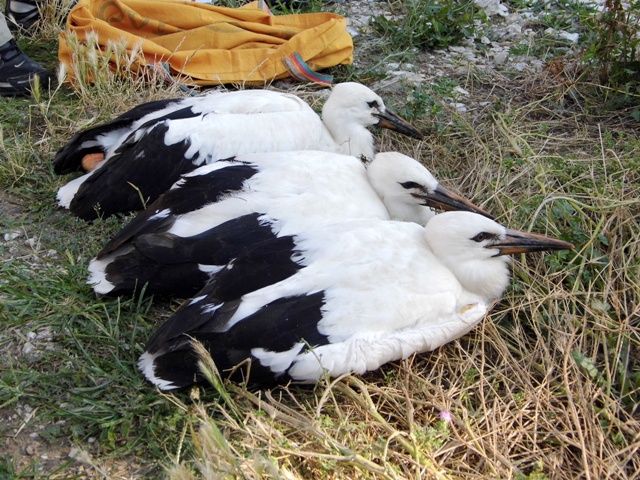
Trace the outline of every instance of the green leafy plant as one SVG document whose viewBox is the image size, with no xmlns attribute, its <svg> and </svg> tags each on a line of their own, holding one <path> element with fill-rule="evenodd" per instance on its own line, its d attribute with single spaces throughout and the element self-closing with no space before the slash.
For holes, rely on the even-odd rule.
<svg viewBox="0 0 640 480">
<path fill-rule="evenodd" d="M 636 92 L 640 79 L 640 62 L 637 58 L 637 52 L 640 42 L 638 35 L 640 31 L 640 19 L 638 15 L 640 8 L 640 1 L 636 0 L 625 4 L 620 0 L 606 0 L 603 11 L 584 16 L 581 22 L 584 26 L 583 41 L 586 46 L 582 59 L 585 65 L 595 70 L 601 84 L 614 87 L 631 86 Z"/>
<path fill-rule="evenodd" d="M 471 1 L 457 1 L 451 0 L 435 1 L 431 0 L 427 1 L 410 0 L 405 5 L 406 11 L 397 18 L 388 18 L 384 16 L 376 16 L 371 24 L 378 33 L 387 37 L 398 48 L 416 47 L 424 49 L 446 48 L 451 45 L 458 43 L 465 38 L 473 37 L 476 30 L 476 23 L 486 19 L 485 14 Z"/>
</svg>

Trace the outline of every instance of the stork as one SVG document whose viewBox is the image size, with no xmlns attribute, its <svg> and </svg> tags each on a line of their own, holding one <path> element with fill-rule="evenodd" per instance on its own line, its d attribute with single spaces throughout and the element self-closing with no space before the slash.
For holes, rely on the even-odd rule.
<svg viewBox="0 0 640 480">
<path fill-rule="evenodd" d="M 415 138 L 422 138 L 420 132 L 385 107 L 381 98 L 368 88 L 358 83 L 349 82 L 336 85 L 323 107 L 321 119 L 304 101 L 293 95 L 264 90 L 251 90 L 212 94 L 200 97 L 141 105 L 105 125 L 98 126 L 76 135 L 58 153 L 53 161 L 56 171 L 61 173 L 80 168 L 84 159 L 97 155 L 104 158 L 91 170 L 60 188 L 57 195 L 59 205 L 86 220 L 140 209 L 166 191 L 183 174 L 203 165 L 240 154 L 314 149 L 351 155 L 371 159 L 374 154 L 374 138 L 368 127 L 378 125 Z"/>
<path fill-rule="evenodd" d="M 489 215 L 478 207 L 440 185 L 430 172 L 416 160 L 397 152 L 378 153 L 366 166 L 356 157 L 319 151 L 303 151 L 245 155 L 203 166 L 189 173 L 121 230 L 89 264 L 90 276 L 88 281 L 99 294 L 122 294 L 146 288 L 146 292 L 188 297 L 202 288 L 210 276 L 249 246 L 266 239 L 299 233 L 311 228 L 352 219 L 393 219 L 424 224 L 434 214 L 432 208 L 469 210 Z"/>
<path fill-rule="evenodd" d="M 139 361 L 139 367 L 149 381 L 163 390 L 181 388 L 204 380 L 192 343 L 197 340 L 208 350 L 221 373 L 255 385 L 288 382 L 314 383 L 326 373 L 332 376 L 373 370 L 390 361 L 406 358 L 414 353 L 430 351 L 467 333 L 486 315 L 494 301 L 502 295 L 509 282 L 509 255 L 537 251 L 571 249 L 572 244 L 552 238 L 508 229 L 485 217 L 469 212 L 447 212 L 434 216 L 424 227 L 414 223 L 371 219 L 351 221 L 308 230 L 297 235 L 268 240 L 246 251 L 217 273 L 197 295 L 178 309 L 152 337 Z M 261 278 L 284 270 L 290 270 L 280 282 L 264 284 Z M 233 368 L 248 359 L 251 363 L 248 370 Z"/>
</svg>

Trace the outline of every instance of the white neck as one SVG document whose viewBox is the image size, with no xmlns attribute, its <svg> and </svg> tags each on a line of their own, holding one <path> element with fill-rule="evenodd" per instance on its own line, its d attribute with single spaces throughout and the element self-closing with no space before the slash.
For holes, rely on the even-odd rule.
<svg viewBox="0 0 640 480">
<path fill-rule="evenodd" d="M 363 156 L 370 161 L 374 156 L 374 139 L 372 134 L 363 123 L 362 119 L 349 109 L 338 109 L 325 105 L 322 115 L 322 120 L 328 131 L 337 149 L 335 153 L 340 153 L 359 157 Z"/>
<path fill-rule="evenodd" d="M 361 125 L 353 124 L 347 126 L 342 122 L 333 122 L 322 117 L 324 122 L 338 148 L 337 153 L 341 153 L 358 157 L 364 156 L 367 159 L 373 159 L 374 155 L 374 141 L 372 133 L 368 129 Z"/>
<path fill-rule="evenodd" d="M 499 250 L 487 248 L 482 244 L 474 241 L 472 237 L 476 231 L 482 231 L 482 226 L 494 224 L 497 228 L 505 229 L 494 222 L 477 215 L 466 212 L 450 212 L 434 216 L 432 220 L 428 222 L 425 228 L 425 238 L 434 255 L 453 273 L 465 289 L 469 292 L 483 297 L 487 303 L 500 297 L 509 284 L 509 272 L 510 258 L 506 256 L 496 255 Z M 472 222 L 479 222 L 480 228 L 475 228 Z"/>
<path fill-rule="evenodd" d="M 456 277 L 467 291 L 480 296 L 484 298 L 487 303 L 500 297 L 508 286 L 509 282 L 509 267 L 510 261 L 509 257 L 495 257 L 489 260 L 480 260 L 478 259 L 466 260 L 461 255 L 439 256 L 439 258 Z"/>
</svg>

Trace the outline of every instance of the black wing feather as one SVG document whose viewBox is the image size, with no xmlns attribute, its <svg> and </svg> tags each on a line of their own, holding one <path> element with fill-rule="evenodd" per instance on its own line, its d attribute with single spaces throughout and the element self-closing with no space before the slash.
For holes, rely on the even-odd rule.
<svg viewBox="0 0 640 480">
<path fill-rule="evenodd" d="M 313 348 L 330 343 L 328 337 L 319 332 L 318 324 L 322 318 L 322 308 L 324 304 L 324 292 L 320 291 L 312 294 L 282 298 L 268 304 L 255 313 L 241 320 L 228 330 L 223 332 L 210 332 L 205 322 L 196 330 L 186 332 L 170 344 L 154 345 L 155 336 L 146 349 L 151 353 L 163 352 L 154 359 L 154 372 L 157 377 L 173 383 L 177 387 L 184 387 L 205 380 L 198 367 L 198 359 L 191 346 L 193 340 L 200 341 L 211 355 L 218 369 L 223 375 L 245 360 L 251 359 L 250 377 L 245 379 L 242 371 L 235 370 L 230 377 L 235 380 L 242 380 L 252 385 L 271 384 L 290 380 L 285 374 L 273 371 L 259 362 L 250 352 L 255 348 L 262 348 L 269 351 L 277 352 L 290 350 L 296 343 L 304 342 Z"/>
<path fill-rule="evenodd" d="M 149 114 L 165 108 L 172 104 L 180 102 L 183 99 L 166 99 L 145 103 L 137 106 L 112 120 L 84 130 L 73 135 L 70 139 L 56 154 L 52 161 L 55 173 L 61 175 L 83 170 L 81 164 L 83 157 L 88 154 L 95 153 L 106 153 L 98 140 L 99 136 L 112 132 L 120 131 L 124 135 L 134 122 Z M 92 145 L 83 147 L 83 143 L 89 143 Z"/>
<path fill-rule="evenodd" d="M 213 276 L 201 290 L 194 295 L 194 299 L 183 304 L 170 320 L 161 326 L 147 346 L 152 351 L 159 350 L 161 345 L 190 332 L 199 330 L 203 324 L 207 324 L 209 331 L 220 331 L 235 312 L 244 295 L 292 276 L 303 267 L 292 260 L 294 244 L 291 236 L 272 239 L 258 244 L 246 250 L 228 266 Z M 201 313 L 215 311 L 215 323 L 211 314 Z"/>
<path fill-rule="evenodd" d="M 181 237 L 168 233 L 142 235 L 134 239 L 133 244 L 135 249 L 143 255 L 164 264 L 172 264 L 186 262 L 193 262 L 208 265 L 225 265 L 247 248 L 257 243 L 273 238 L 274 234 L 269 223 L 260 221 L 261 214 L 255 213 L 230 220 L 200 234 L 189 237 Z"/>
<path fill-rule="evenodd" d="M 191 171 L 197 167 L 183 156 L 191 145 L 188 140 L 165 146 L 164 138 L 169 126 L 163 122 L 157 124 L 144 134 L 144 142 L 124 143 L 114 154 L 105 166 L 96 170 L 80 187 L 70 203 L 70 210 L 79 217 L 87 221 L 102 217 L 142 209 L 145 202 L 153 202 L 176 182 L 182 174 Z"/>
<path fill-rule="evenodd" d="M 107 243 L 97 256 L 98 260 L 114 251 L 137 236 L 166 231 L 174 224 L 178 216 L 198 210 L 208 204 L 215 203 L 227 195 L 241 190 L 247 180 L 257 173 L 257 168 L 251 165 L 243 164 L 238 164 L 213 171 L 206 174 L 184 177 L 180 186 L 167 191 L 130 222 Z M 170 211 L 168 215 L 154 218 L 158 213 L 166 210 Z"/>
<path fill-rule="evenodd" d="M 246 248 L 224 268 L 212 276 L 207 285 L 203 291 L 211 298 L 224 302 L 235 298 L 239 298 L 246 294 L 276 283 L 290 277 L 304 267 L 292 259 L 300 254 L 296 248 L 295 237 L 291 236 L 282 236 L 260 242 Z"/>
<path fill-rule="evenodd" d="M 183 238 L 167 233 L 143 235 L 135 238 L 132 244 L 135 249 L 128 253 L 117 257 L 105 268 L 106 279 L 115 286 L 109 294 L 116 295 L 130 291 L 138 291 L 146 285 L 145 292 L 182 297 L 189 297 L 205 286 L 209 276 L 200 269 L 200 265 L 221 266 L 225 265 L 248 248 L 275 237 L 269 223 L 260 221 L 260 214 L 251 214 L 224 223 L 197 236 Z M 247 288 L 251 282 L 239 282 L 242 287 Z M 274 273 L 276 268 L 272 266 Z"/>
<path fill-rule="evenodd" d="M 198 291 L 209 280 L 209 275 L 199 269 L 197 263 L 186 263 L 167 265 L 162 265 L 153 260 L 147 258 L 135 252 L 119 257 L 105 268 L 105 278 L 115 286 L 108 295 L 116 295 L 145 292 L 155 294 L 186 298 Z"/>
</svg>

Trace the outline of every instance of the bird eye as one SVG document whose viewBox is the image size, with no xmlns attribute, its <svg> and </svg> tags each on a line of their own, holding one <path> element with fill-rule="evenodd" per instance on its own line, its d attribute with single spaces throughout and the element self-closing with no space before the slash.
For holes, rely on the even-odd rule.
<svg viewBox="0 0 640 480">
<path fill-rule="evenodd" d="M 399 184 L 404 188 L 409 190 L 412 189 L 416 189 L 423 190 L 424 188 L 423 186 L 416 182 L 411 181 L 407 181 Z"/>
<path fill-rule="evenodd" d="M 379 106 L 380 106 L 378 102 L 374 100 L 375 101 L 367 102 L 367 103 L 370 108 L 379 108 Z"/>
<path fill-rule="evenodd" d="M 472 238 L 473 241 L 477 242 L 481 242 L 489 239 L 494 238 L 495 235 L 491 233 L 485 232 L 481 232 Z"/>
</svg>

